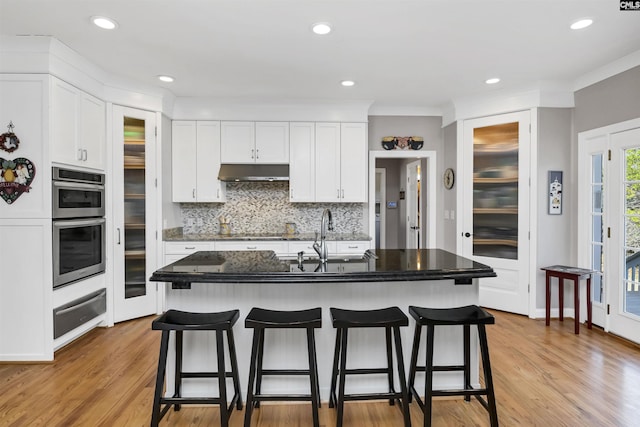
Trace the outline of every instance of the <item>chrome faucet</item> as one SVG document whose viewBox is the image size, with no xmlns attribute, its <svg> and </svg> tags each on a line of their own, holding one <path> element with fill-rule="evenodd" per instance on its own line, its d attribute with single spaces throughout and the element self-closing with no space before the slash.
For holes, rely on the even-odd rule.
<svg viewBox="0 0 640 427">
<path fill-rule="evenodd" d="M 328 209 L 324 209 L 321 220 L 321 230 L 320 243 L 318 243 L 317 238 L 317 232 L 316 235 L 316 240 L 313 245 L 314 250 L 318 253 L 321 262 L 326 262 L 328 258 L 328 252 L 326 242 L 326 233 L 327 229 L 330 231 L 334 231 L 331 211 Z"/>
</svg>

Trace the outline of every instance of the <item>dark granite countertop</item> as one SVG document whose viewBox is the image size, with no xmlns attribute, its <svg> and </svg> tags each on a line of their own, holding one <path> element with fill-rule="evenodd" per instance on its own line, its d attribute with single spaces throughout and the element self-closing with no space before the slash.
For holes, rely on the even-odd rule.
<svg viewBox="0 0 640 427">
<path fill-rule="evenodd" d="M 314 233 L 297 233 L 293 234 L 277 233 L 236 233 L 227 235 L 207 232 L 199 233 L 191 233 L 187 234 L 183 233 L 182 228 L 171 229 L 163 230 L 163 240 L 168 242 L 173 241 L 255 241 L 263 240 L 276 241 L 314 241 L 316 237 Z M 371 237 L 363 233 L 340 233 L 328 232 L 325 240 L 334 241 L 370 241 Z"/>
<path fill-rule="evenodd" d="M 393 281 L 442 280 L 454 279 L 457 284 L 469 284 L 473 278 L 488 277 L 495 277 L 496 273 L 488 266 L 440 249 L 386 249 L 373 252 L 368 251 L 362 258 L 333 258 L 324 263 L 319 263 L 317 259 L 305 259 L 300 265 L 297 259 L 278 258 L 272 251 L 200 251 L 169 265 L 155 271 L 149 280 L 161 282 L 172 282 L 176 288 L 191 283 L 298 283 L 325 282 L 370 282 Z"/>
</svg>

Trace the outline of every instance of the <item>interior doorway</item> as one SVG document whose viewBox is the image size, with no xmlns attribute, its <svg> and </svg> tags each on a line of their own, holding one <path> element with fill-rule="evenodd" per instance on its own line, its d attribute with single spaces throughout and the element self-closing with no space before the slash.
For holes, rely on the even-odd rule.
<svg viewBox="0 0 640 427">
<path fill-rule="evenodd" d="M 421 160 L 417 160 L 407 164 L 405 170 L 407 186 L 406 195 L 406 224 L 405 228 L 406 236 L 406 249 L 421 249 L 421 218 L 420 214 L 421 210 L 420 206 L 421 204 Z"/>
<path fill-rule="evenodd" d="M 420 178 L 420 199 L 419 203 L 420 211 L 419 230 L 416 231 L 420 237 L 420 248 L 436 248 L 436 212 L 435 208 L 436 192 L 436 151 L 402 150 L 394 150 L 384 151 L 378 150 L 369 152 L 369 234 L 373 237 L 372 247 L 387 249 L 406 248 L 407 186 L 406 175 L 406 165 L 417 160 L 421 163 Z M 385 205 L 380 204 L 380 221 L 385 216 L 385 236 L 376 237 L 376 169 L 386 168 L 386 186 Z"/>
<path fill-rule="evenodd" d="M 386 248 L 386 207 L 387 203 L 386 196 L 386 168 L 376 168 L 375 189 L 375 248 L 378 249 Z"/>
</svg>

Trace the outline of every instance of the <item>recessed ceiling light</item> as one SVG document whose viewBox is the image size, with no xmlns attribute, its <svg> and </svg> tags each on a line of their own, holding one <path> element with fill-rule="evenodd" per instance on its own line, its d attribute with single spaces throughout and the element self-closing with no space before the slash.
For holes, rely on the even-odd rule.
<svg viewBox="0 0 640 427">
<path fill-rule="evenodd" d="M 166 82 L 170 83 L 174 81 L 174 78 L 170 76 L 166 75 L 162 75 L 158 76 L 158 79 L 164 82 Z"/>
<path fill-rule="evenodd" d="M 323 22 L 318 22 L 320 23 L 315 23 L 312 28 L 313 32 L 316 34 L 321 35 L 325 35 L 331 32 L 331 27 L 329 23 Z"/>
<path fill-rule="evenodd" d="M 90 19 L 95 25 L 103 29 L 105 29 L 109 30 L 117 28 L 118 24 L 113 20 L 112 19 L 100 16 L 94 16 Z"/>
<path fill-rule="evenodd" d="M 350 87 L 355 85 L 355 82 L 351 80 L 345 80 L 341 82 L 341 85 L 346 87 Z"/>
<path fill-rule="evenodd" d="M 570 28 L 574 30 L 582 29 L 587 27 L 591 25 L 594 21 L 591 19 L 586 18 L 577 21 L 572 24 L 571 24 Z"/>
<path fill-rule="evenodd" d="M 490 78 L 485 81 L 486 84 L 495 84 L 501 81 L 500 80 L 499 78 Z"/>
</svg>

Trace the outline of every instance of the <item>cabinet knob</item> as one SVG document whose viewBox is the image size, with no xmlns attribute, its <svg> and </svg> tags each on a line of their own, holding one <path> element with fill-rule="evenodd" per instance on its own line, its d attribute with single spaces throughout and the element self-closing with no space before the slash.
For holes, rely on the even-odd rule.
<svg viewBox="0 0 640 427">
<path fill-rule="evenodd" d="M 471 236 L 471 233 L 467 232 L 465 232 L 464 235 L 464 237 L 468 237 L 467 238 Z"/>
</svg>

